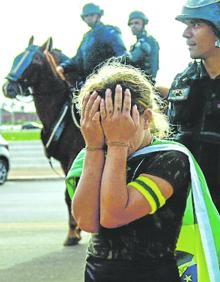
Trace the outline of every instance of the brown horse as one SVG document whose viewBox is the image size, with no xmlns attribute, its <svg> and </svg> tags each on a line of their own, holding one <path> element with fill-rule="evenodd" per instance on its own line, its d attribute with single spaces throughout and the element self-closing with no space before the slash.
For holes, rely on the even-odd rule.
<svg viewBox="0 0 220 282">
<path fill-rule="evenodd" d="M 52 49 L 52 40 L 50 37 L 43 46 L 39 46 L 33 45 L 33 36 L 29 41 L 28 46 L 23 53 L 19 54 L 14 60 L 10 73 L 6 77 L 7 81 L 3 86 L 3 92 L 6 97 L 13 98 L 32 95 L 35 105 L 37 114 L 43 125 L 43 129 L 41 133 L 41 138 L 44 145 L 46 154 L 48 158 L 53 157 L 59 161 L 66 176 L 73 160 L 84 145 L 83 139 L 79 129 L 75 123 L 78 117 L 78 113 L 73 102 L 72 91 L 69 83 L 58 76 L 55 71 L 54 64 L 58 64 L 68 58 L 56 49 Z M 71 202 L 67 190 L 65 192 L 65 200 L 68 208 L 69 222 L 69 230 L 64 245 L 68 246 L 77 244 L 80 239 L 80 231 L 77 227 L 74 219 L 71 215 Z M 71 85 L 76 84 L 72 80 Z"/>
</svg>

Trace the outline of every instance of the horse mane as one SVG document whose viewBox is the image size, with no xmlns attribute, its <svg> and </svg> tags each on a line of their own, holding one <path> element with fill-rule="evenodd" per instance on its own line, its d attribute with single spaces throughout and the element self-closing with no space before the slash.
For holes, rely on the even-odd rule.
<svg viewBox="0 0 220 282">
<path fill-rule="evenodd" d="M 51 52 L 47 49 L 44 50 L 44 54 L 46 58 L 46 59 L 48 62 L 54 75 L 57 77 L 58 77 L 63 80 L 66 80 L 65 77 L 62 73 L 58 73 L 57 71 L 57 67 L 58 65 L 55 58 L 54 57 Z"/>
<path fill-rule="evenodd" d="M 50 67 L 54 76 L 66 82 L 66 83 L 69 88 L 75 88 L 73 89 L 77 90 L 77 82 L 74 76 L 75 76 L 75 74 L 74 72 L 70 72 L 65 75 L 63 73 L 59 72 L 57 72 L 57 67 L 61 61 L 68 59 L 66 58 L 69 58 L 62 54 L 61 50 L 57 49 L 52 49 L 54 50 L 50 51 L 46 48 L 43 52 Z M 61 58 L 58 57 L 61 55 Z M 63 55 L 63 59 L 62 57 Z"/>
</svg>

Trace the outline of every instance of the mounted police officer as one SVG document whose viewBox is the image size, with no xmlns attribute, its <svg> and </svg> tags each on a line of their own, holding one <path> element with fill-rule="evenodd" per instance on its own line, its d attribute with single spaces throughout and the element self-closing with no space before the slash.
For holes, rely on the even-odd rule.
<svg viewBox="0 0 220 282">
<path fill-rule="evenodd" d="M 93 71 L 99 64 L 112 57 L 117 57 L 122 56 L 126 53 L 126 49 L 122 40 L 120 30 L 116 27 L 109 25 L 104 25 L 100 20 L 104 12 L 99 6 L 92 3 L 88 3 L 83 7 L 81 15 L 82 20 L 91 28 L 86 34 L 84 34 L 83 38 L 75 56 L 74 57 L 63 62 L 57 67 L 57 72 L 62 74 L 72 72 L 75 80 L 77 81 L 77 86 L 79 89 L 86 79 L 87 76 L 93 72 Z M 72 232 L 64 243 L 65 246 L 73 245 L 77 244 L 80 239 L 75 236 L 76 232 L 80 233 L 79 232 L 75 221 L 71 216 L 70 222 L 71 232 Z M 70 201 L 71 201 L 67 192 L 66 195 L 66 201 L 68 206 L 71 206 Z"/>
<path fill-rule="evenodd" d="M 75 56 L 68 60 L 63 62 L 57 69 L 58 72 L 66 73 L 72 71 L 77 72 L 77 80 L 85 81 L 86 77 L 93 72 L 94 68 L 101 63 L 107 59 L 124 55 L 126 53 L 126 49 L 121 37 L 121 33 L 119 28 L 109 25 L 104 25 L 100 20 L 104 12 L 99 6 L 92 3 L 88 3 L 83 7 L 81 17 L 82 19 L 91 29 L 84 35 L 80 45 Z"/>
<path fill-rule="evenodd" d="M 198 161 L 203 170 L 210 189 L 211 194 L 219 212 L 220 212 L 220 0 L 190 0 L 183 6 L 182 13 L 176 17 L 177 20 L 187 24 L 183 34 L 189 49 L 190 55 L 194 61 L 181 73 L 177 75 L 168 94 L 169 107 L 168 114 L 170 123 L 173 124 L 176 131 L 174 138 L 188 146 Z"/>
<path fill-rule="evenodd" d="M 130 53 L 128 61 L 133 65 L 143 70 L 146 74 L 150 75 L 154 82 L 159 68 L 159 45 L 153 36 L 149 35 L 145 29 L 145 27 L 148 23 L 148 19 L 144 13 L 140 11 L 134 11 L 129 14 L 128 25 L 130 26 L 132 33 L 136 36 L 137 40 L 135 44 L 130 47 Z"/>
</svg>

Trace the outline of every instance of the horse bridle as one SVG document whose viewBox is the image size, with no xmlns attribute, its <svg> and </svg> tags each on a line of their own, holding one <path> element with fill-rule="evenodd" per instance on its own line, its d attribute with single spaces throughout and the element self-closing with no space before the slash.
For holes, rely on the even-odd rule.
<svg viewBox="0 0 220 282">
<path fill-rule="evenodd" d="M 33 95 L 33 88 L 29 85 L 27 80 L 25 79 L 21 79 L 22 76 L 26 68 L 30 63 L 32 60 L 34 55 L 37 53 L 41 56 L 42 56 L 41 52 L 39 51 L 39 47 L 35 46 L 29 46 L 24 53 L 21 58 L 15 66 L 13 64 L 13 67 L 9 74 L 8 74 L 6 78 L 9 82 L 11 84 L 10 86 L 12 91 L 14 89 L 18 96 L 29 96 Z M 4 88 L 8 87 L 7 86 L 7 82 L 5 86 L 4 84 Z"/>
</svg>

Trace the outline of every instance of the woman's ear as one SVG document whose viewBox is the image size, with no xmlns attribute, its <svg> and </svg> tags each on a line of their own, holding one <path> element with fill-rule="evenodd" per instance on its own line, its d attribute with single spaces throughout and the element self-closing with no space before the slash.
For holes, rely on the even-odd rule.
<svg viewBox="0 0 220 282">
<path fill-rule="evenodd" d="M 148 129 L 149 127 L 149 125 L 152 119 L 152 110 L 150 109 L 145 109 L 144 114 L 143 112 L 144 122 L 144 129 Z"/>
</svg>

